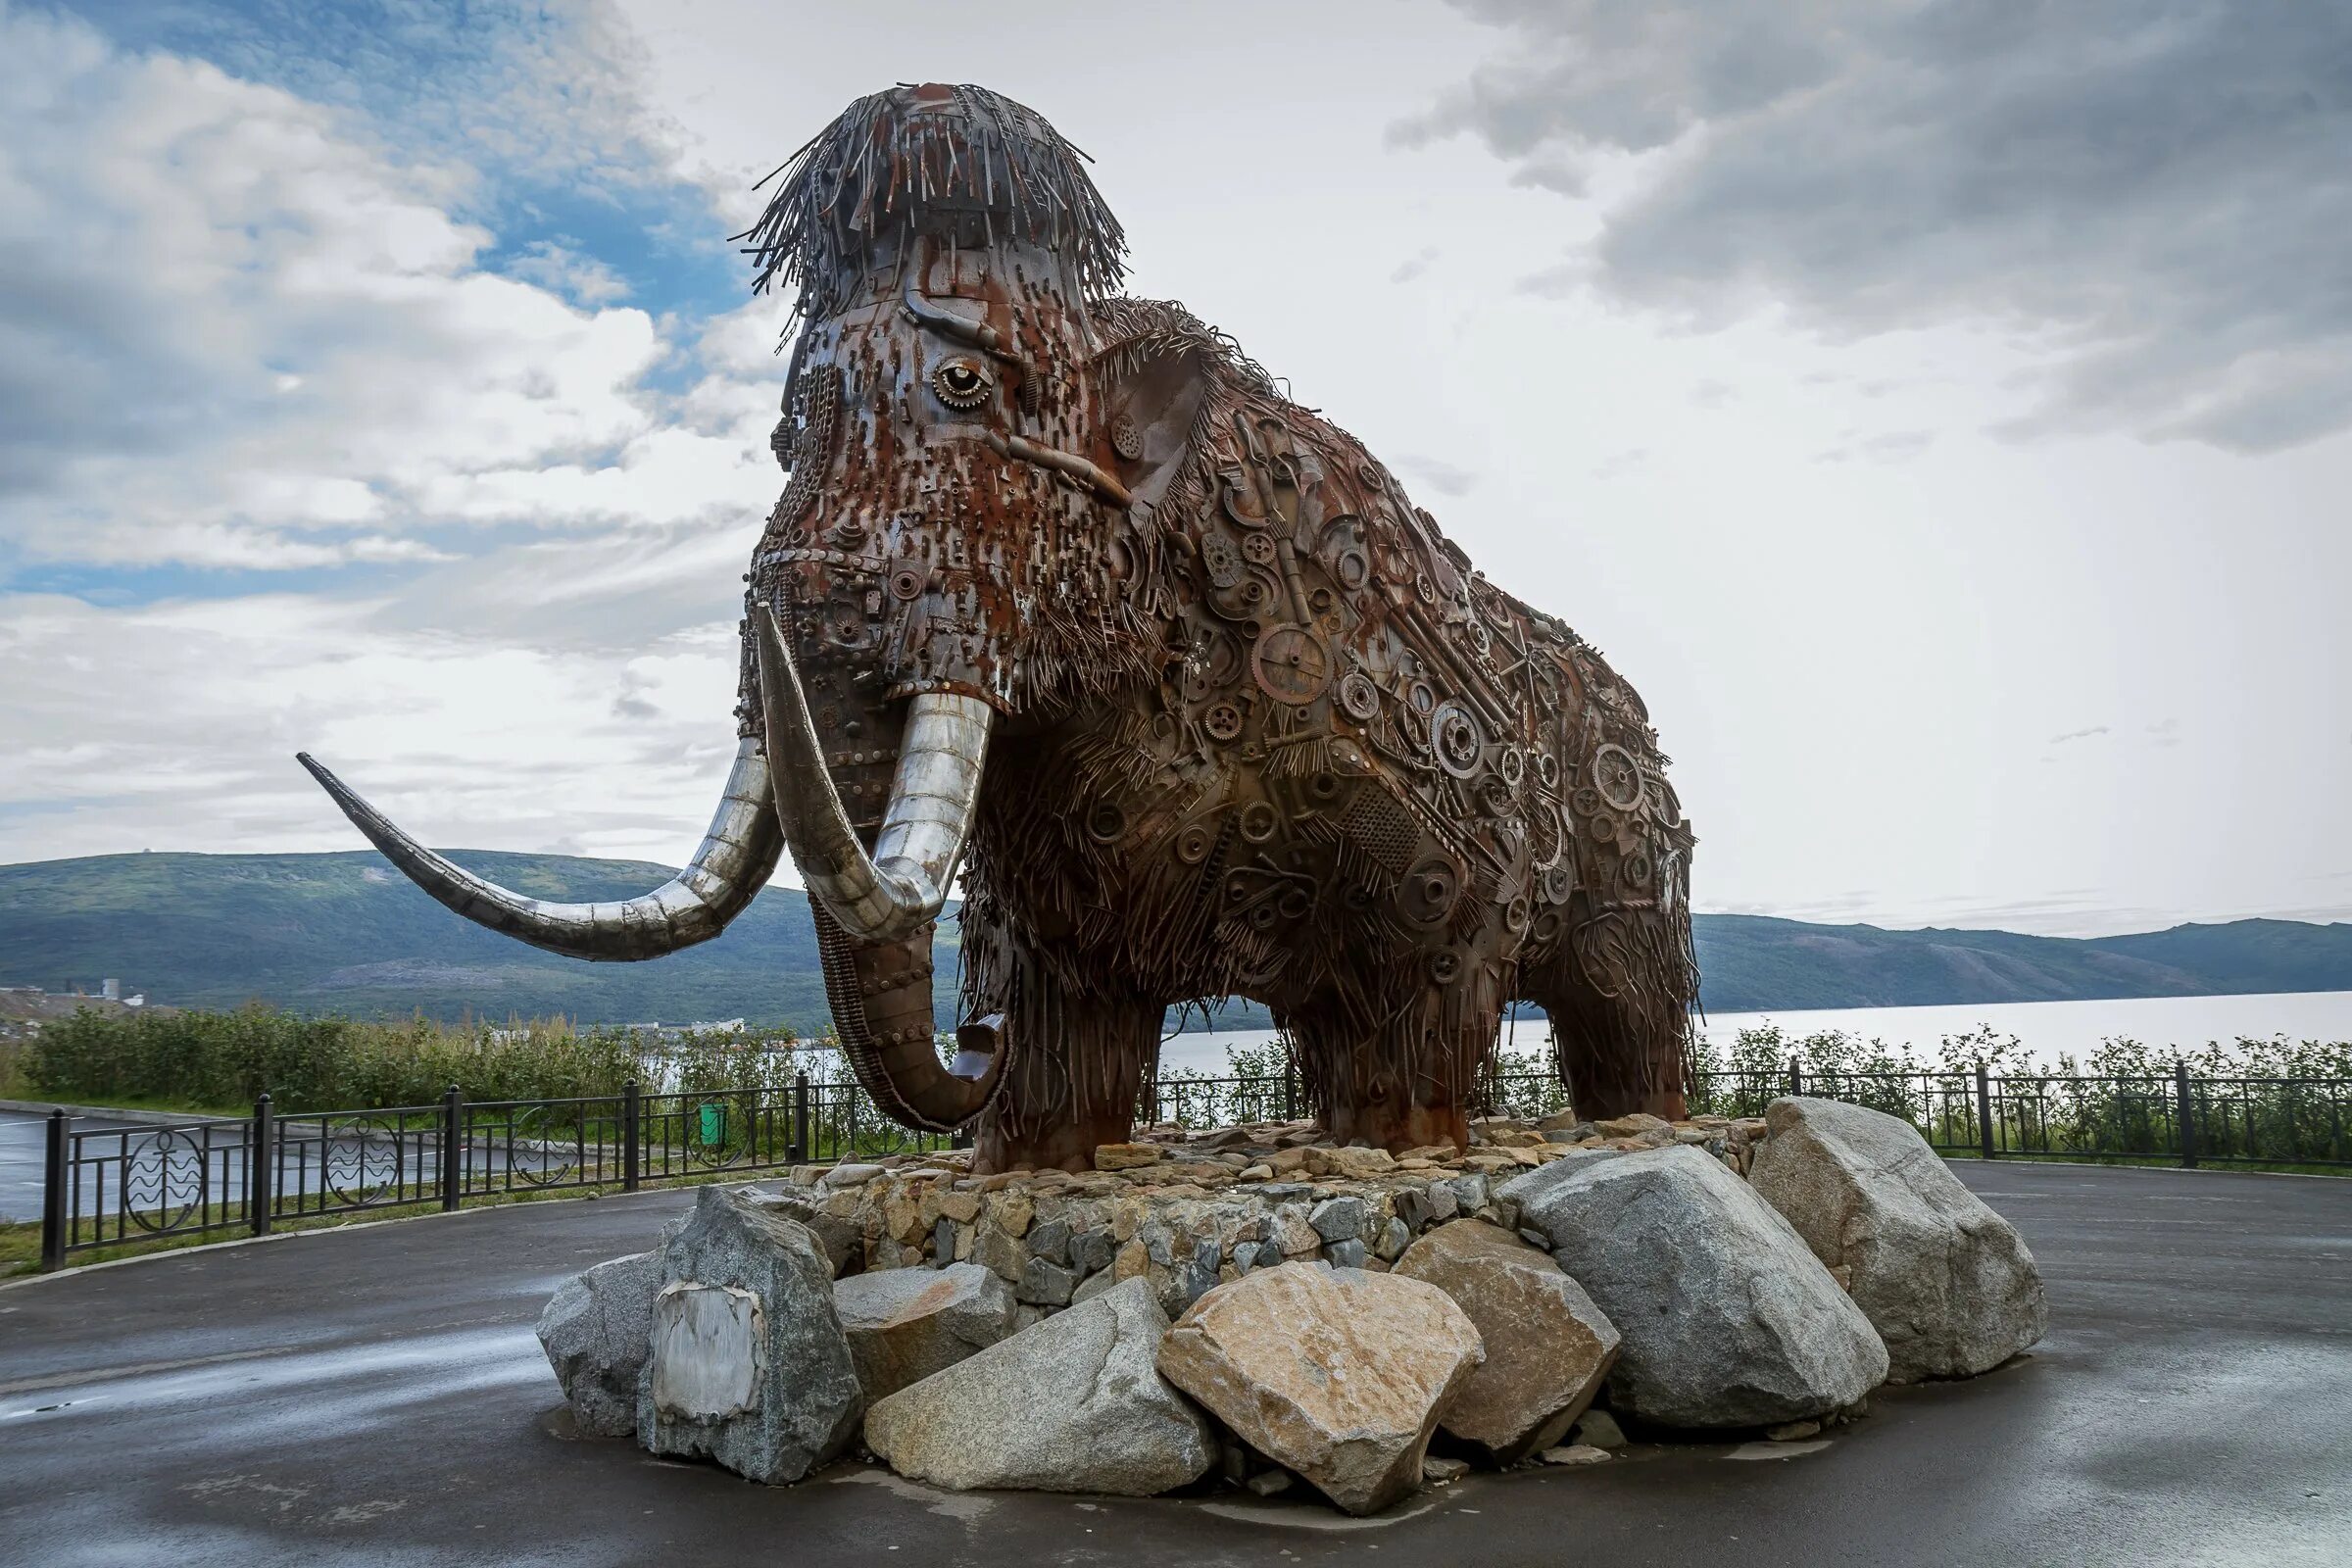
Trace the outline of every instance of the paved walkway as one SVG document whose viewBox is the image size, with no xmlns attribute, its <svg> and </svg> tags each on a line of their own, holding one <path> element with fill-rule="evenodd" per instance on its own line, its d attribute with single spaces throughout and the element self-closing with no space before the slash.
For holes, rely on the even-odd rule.
<svg viewBox="0 0 2352 1568">
<path fill-rule="evenodd" d="M 2343 1564 L 2352 1525 L 2352 1181 L 1963 1163 L 1954 1168 L 2027 1233 L 2051 1287 L 2052 1332 L 2034 1357 L 1978 1381 L 1876 1395 L 1872 1415 L 1829 1444 L 1753 1460 L 1727 1446 L 1644 1450 L 1601 1469 L 1487 1476 L 1426 1494 L 1383 1520 L 1352 1523 L 1314 1503 L 940 1494 L 855 1464 L 794 1489 L 764 1490 L 710 1468 L 657 1461 L 625 1445 L 557 1437 L 560 1396 L 529 1329 L 564 1275 L 642 1245 L 690 1199 L 675 1192 L 487 1210 L 169 1256 L 0 1289 L 0 1559 L 30 1564 Z"/>
</svg>

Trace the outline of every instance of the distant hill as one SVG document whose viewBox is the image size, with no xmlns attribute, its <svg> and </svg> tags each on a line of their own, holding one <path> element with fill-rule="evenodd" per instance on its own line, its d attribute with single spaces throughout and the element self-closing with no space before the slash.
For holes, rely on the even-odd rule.
<svg viewBox="0 0 2352 1568">
<path fill-rule="evenodd" d="M 154 1004 L 225 1008 L 256 998 L 300 1010 L 452 1018 L 566 1015 L 584 1021 L 671 1023 L 738 1017 L 815 1030 L 827 1017 L 805 895 L 771 888 L 716 941 L 641 965 L 578 963 L 518 945 L 449 914 L 370 851 L 314 855 L 229 856 L 140 854 L 0 866 L 0 984 L 71 990 L 114 975 Z M 1888 930 L 1738 915 L 1699 915 L 1696 928 L 1705 1005 L 1716 1012 L 2352 989 L 2352 925 L 2250 920 L 2083 941 L 1992 931 Z M 517 890 L 548 899 L 613 899 L 650 890 L 669 869 L 642 862 L 456 851 L 458 862 Z M 955 925 L 941 926 L 943 982 L 956 971 Z M 1239 1027 L 1263 1014 L 1234 1006 L 1221 1021 Z M 953 986 L 941 984 L 941 1006 L 953 1006 Z"/>
</svg>

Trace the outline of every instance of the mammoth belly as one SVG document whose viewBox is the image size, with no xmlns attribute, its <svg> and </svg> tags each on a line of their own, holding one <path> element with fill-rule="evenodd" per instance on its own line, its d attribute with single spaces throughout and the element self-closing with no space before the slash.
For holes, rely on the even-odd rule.
<svg viewBox="0 0 2352 1568">
<path fill-rule="evenodd" d="M 1281 1006 L 1302 1004 L 1344 972 L 1384 965 L 1384 985 L 1414 978 L 1445 985 L 1470 964 L 1500 965 L 1516 956 L 1540 922 L 1549 936 L 1572 887 L 1560 833 L 1546 835 L 1555 874 L 1540 875 L 1527 831 L 1448 821 L 1349 736 L 1299 731 L 1278 746 L 1210 744 L 1186 751 L 1167 725 L 1131 710 L 1117 724 L 1061 736 L 1033 752 L 1007 745 L 991 760 L 994 782 L 976 848 L 992 906 L 1101 974 L 1121 974 L 1166 1002 L 1230 993 Z"/>
</svg>

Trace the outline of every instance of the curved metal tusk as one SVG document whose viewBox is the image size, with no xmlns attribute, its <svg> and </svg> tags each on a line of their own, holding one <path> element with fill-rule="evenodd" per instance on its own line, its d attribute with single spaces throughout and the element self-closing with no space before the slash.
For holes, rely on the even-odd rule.
<svg viewBox="0 0 2352 1568">
<path fill-rule="evenodd" d="M 827 770 L 796 666 L 770 606 L 758 606 L 752 617 L 759 651 L 760 683 L 769 757 L 780 782 L 776 812 L 806 886 L 851 936 L 869 942 L 905 936 L 937 917 L 970 831 L 993 711 L 981 699 L 947 693 L 921 693 L 910 699 L 889 804 L 871 856 L 859 841 Z"/>
<path fill-rule="evenodd" d="M 1081 456 L 992 431 L 985 434 L 986 443 L 1001 456 L 1059 471 L 1078 479 L 1093 489 L 1101 499 L 1123 508 L 1133 505 L 1133 495 L 1118 481 L 1091 461 Z"/>
<path fill-rule="evenodd" d="M 520 895 L 473 874 L 412 839 L 306 752 L 296 757 L 356 826 L 392 863 L 442 905 L 471 921 L 548 951 L 593 961 L 631 961 L 654 958 L 714 937 L 749 905 L 773 872 L 784 847 L 769 767 L 753 738 L 740 743 L 721 800 L 705 838 L 687 868 L 653 892 L 624 902 L 556 903 Z"/>
</svg>

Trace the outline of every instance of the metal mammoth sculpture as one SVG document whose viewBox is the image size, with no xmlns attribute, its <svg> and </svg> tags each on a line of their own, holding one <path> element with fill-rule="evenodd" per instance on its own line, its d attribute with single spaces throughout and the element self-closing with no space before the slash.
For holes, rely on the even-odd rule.
<svg viewBox="0 0 2352 1568">
<path fill-rule="evenodd" d="M 390 859 L 456 912 L 537 946 L 587 959 L 648 959 L 711 937 L 747 906 L 788 847 L 808 888 L 838 1037 L 858 1079 L 893 1117 L 919 1129 L 976 1128 L 979 1168 L 1086 1166 L 1097 1144 L 1125 1139 L 1171 1003 L 1235 994 L 1264 1002 L 1290 1036 L 1313 1109 L 1335 1137 L 1396 1148 L 1462 1141 L 1506 1003 L 1526 998 L 1549 1012 L 1561 1074 L 1584 1113 L 1679 1112 L 1693 969 L 1687 894 L 1691 840 L 1640 697 L 1570 628 L 1488 583 L 1376 459 L 1178 305 L 1116 296 L 1125 242 L 1073 147 L 1027 108 L 972 86 L 916 85 L 862 98 L 794 158 L 750 240 L 760 286 L 797 286 L 801 325 L 773 446 L 789 476 L 747 573 L 740 751 L 720 808 L 691 866 L 655 892 L 620 904 L 551 905 L 499 889 L 417 845 L 306 757 L 304 762 Z M 953 1064 L 934 1050 L 933 925 L 960 866 L 964 1025 Z"/>
</svg>

